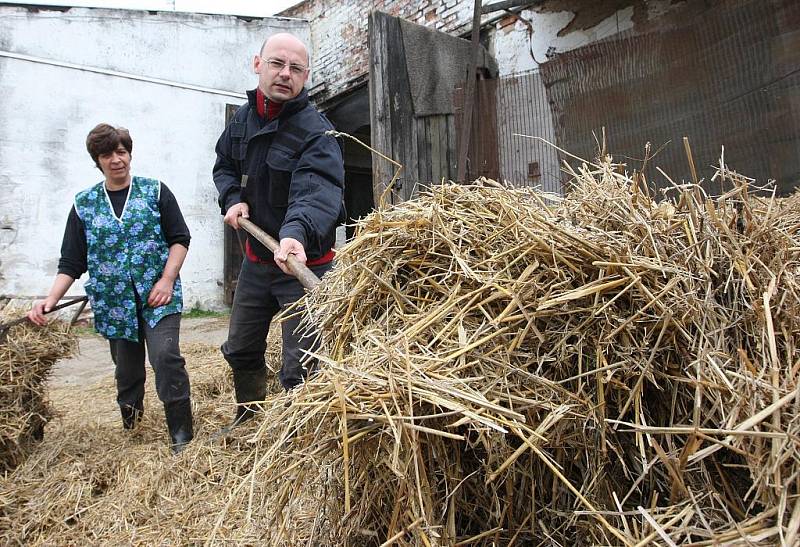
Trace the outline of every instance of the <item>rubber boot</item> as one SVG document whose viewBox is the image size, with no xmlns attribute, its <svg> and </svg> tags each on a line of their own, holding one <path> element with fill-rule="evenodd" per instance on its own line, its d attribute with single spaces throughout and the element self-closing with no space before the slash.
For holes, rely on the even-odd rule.
<svg viewBox="0 0 800 547">
<path fill-rule="evenodd" d="M 241 403 L 260 402 L 265 401 L 266 395 L 266 368 L 255 370 L 233 370 L 233 376 L 236 401 L 238 404 L 232 427 L 234 427 L 248 420 L 254 416 L 258 409 L 257 404 L 243 404 Z"/>
<path fill-rule="evenodd" d="M 173 454 L 179 454 L 193 438 L 192 412 L 190 399 L 185 399 L 164 404 L 166 420 L 170 437 L 171 447 Z"/>
<path fill-rule="evenodd" d="M 257 402 L 264 401 L 266 397 L 266 367 L 258 370 L 234 370 L 233 373 L 235 396 L 238 404 L 234 418 L 231 424 L 222 428 L 212 436 L 212 440 L 217 440 L 228 436 L 235 427 L 252 418 L 258 410 L 257 404 L 244 404 L 251 402 Z"/>
<path fill-rule="evenodd" d="M 134 405 L 124 404 L 119 405 L 124 429 L 129 430 L 134 428 L 141 420 L 144 412 L 143 401 L 137 401 Z"/>
</svg>

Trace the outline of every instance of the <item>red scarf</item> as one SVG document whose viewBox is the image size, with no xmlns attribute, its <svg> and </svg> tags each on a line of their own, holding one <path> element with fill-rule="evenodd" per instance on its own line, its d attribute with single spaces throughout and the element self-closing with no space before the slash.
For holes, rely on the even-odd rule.
<svg viewBox="0 0 800 547">
<path fill-rule="evenodd" d="M 262 118 L 266 118 L 267 121 L 271 121 L 279 115 L 283 107 L 283 103 L 278 103 L 274 101 L 270 101 L 263 93 L 260 88 L 257 88 L 256 93 L 257 114 Z"/>
</svg>

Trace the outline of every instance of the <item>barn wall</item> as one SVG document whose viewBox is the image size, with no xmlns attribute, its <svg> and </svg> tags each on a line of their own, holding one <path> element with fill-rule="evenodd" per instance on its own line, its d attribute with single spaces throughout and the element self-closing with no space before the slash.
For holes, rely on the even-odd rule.
<svg viewBox="0 0 800 547">
<path fill-rule="evenodd" d="M 252 71 L 252 58 L 267 34 L 286 29 L 309 41 L 308 23 L 283 19 L 243 19 L 230 16 L 76 8 L 51 10 L 0 5 L 0 52 L 0 110 L 0 294 L 46 295 L 56 271 L 64 225 L 75 193 L 103 179 L 85 150 L 85 134 L 100 121 L 129 128 L 134 140 L 132 172 L 164 181 L 176 195 L 193 236 L 183 273 L 186 307 L 222 308 L 223 228 L 211 174 L 216 140 L 224 128 L 226 103 L 241 104 L 244 89 L 256 86 L 256 78 Z M 69 64 L 169 81 L 174 84 L 156 83 L 51 64 Z M 181 85 L 211 88 L 221 91 L 185 89 Z M 10 57 L 10 53 L 28 56 L 29 60 Z M 80 282 L 70 292 L 82 293 Z"/>
<path fill-rule="evenodd" d="M 553 146 L 514 135 L 518 133 L 556 141 L 551 108 L 538 70 L 543 63 L 563 53 L 625 33 L 646 33 L 654 29 L 673 26 L 685 11 L 685 2 L 674 0 L 599 0 L 592 2 L 573 0 L 548 0 L 533 7 L 483 15 L 482 42 L 496 60 L 500 79 L 496 89 L 497 111 L 483 121 L 497 121 L 499 177 L 518 185 L 540 186 L 553 191 L 560 191 L 559 160 Z M 472 24 L 473 0 L 387 0 L 366 2 L 355 0 L 308 0 L 284 11 L 279 15 L 307 19 L 311 25 L 314 72 L 317 78 L 316 99 L 324 105 L 365 82 L 368 77 L 368 46 L 367 25 L 369 12 L 377 10 L 450 34 L 466 36 Z M 592 141 L 592 135 L 586 134 L 586 141 Z"/>
<path fill-rule="evenodd" d="M 724 190 L 709 181 L 723 152 L 727 166 L 764 183 L 775 178 L 781 194 L 792 192 L 800 179 L 800 37 L 800 4 L 792 0 L 740 0 L 720 3 L 696 3 L 692 8 L 696 12 L 672 26 L 638 34 L 628 33 L 557 56 L 542 66 L 541 73 L 549 98 L 558 142 L 566 149 L 586 159 L 592 159 L 598 147 L 586 135 L 607 133 L 607 148 L 618 161 L 628 163 L 630 169 L 641 168 L 647 142 L 651 143 L 652 158 L 648 163 L 647 177 L 660 188 L 672 185 L 656 168 L 660 167 L 676 182 L 692 178 L 682 138 L 688 138 L 699 175 L 713 194 Z"/>
</svg>

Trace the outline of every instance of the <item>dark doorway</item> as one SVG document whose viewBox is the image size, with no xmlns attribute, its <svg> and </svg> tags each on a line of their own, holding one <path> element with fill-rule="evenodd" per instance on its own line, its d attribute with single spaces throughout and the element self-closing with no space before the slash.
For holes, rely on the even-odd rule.
<svg viewBox="0 0 800 547">
<path fill-rule="evenodd" d="M 346 239 L 349 241 L 355 234 L 355 228 L 354 223 L 367 215 L 373 210 L 373 202 L 372 172 L 371 168 L 365 169 L 361 167 L 346 167 L 346 172 L 345 205 L 348 215 L 348 219 L 346 225 Z"/>
<path fill-rule="evenodd" d="M 353 223 L 371 212 L 374 207 L 372 168 L 372 152 L 354 140 L 344 137 L 343 142 L 343 155 L 345 171 L 345 192 L 344 199 L 348 217 L 346 223 L 346 239 L 351 239 L 354 234 Z M 329 101 L 334 104 L 326 109 L 325 114 L 337 130 L 352 136 L 369 146 L 371 142 L 369 99 L 367 87 L 363 86 Z"/>
</svg>

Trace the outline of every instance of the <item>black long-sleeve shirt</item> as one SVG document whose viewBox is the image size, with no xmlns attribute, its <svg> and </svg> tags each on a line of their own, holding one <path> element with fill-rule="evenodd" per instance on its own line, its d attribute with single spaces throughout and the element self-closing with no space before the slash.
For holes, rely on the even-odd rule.
<svg viewBox="0 0 800 547">
<path fill-rule="evenodd" d="M 74 279 L 78 279 L 88 270 L 87 255 L 87 245 L 85 227 L 73 205 L 68 217 L 62 242 L 60 259 L 58 265 L 58 273 L 68 275 Z M 168 247 L 179 243 L 188 249 L 190 241 L 190 233 L 174 195 L 165 184 L 161 183 L 159 202 L 160 220 L 162 230 Z M 126 202 L 130 186 L 120 190 L 107 192 L 117 218 L 121 215 Z"/>
</svg>

